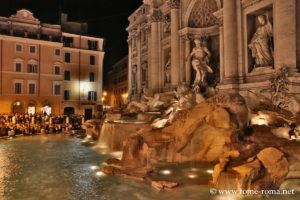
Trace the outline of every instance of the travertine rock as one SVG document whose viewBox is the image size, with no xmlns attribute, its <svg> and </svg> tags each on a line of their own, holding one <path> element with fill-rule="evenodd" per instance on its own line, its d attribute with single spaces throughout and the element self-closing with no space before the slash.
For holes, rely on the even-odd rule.
<svg viewBox="0 0 300 200">
<path fill-rule="evenodd" d="M 256 159 L 251 162 L 246 163 L 235 167 L 229 168 L 225 171 L 224 172 L 220 164 L 217 164 L 214 169 L 213 178 L 213 184 L 219 188 L 222 189 L 251 189 L 253 181 L 257 179 L 261 173 L 261 167 L 260 162 Z"/>
<path fill-rule="evenodd" d="M 289 170 L 289 168 L 288 170 L 289 164 L 286 158 L 282 152 L 275 148 L 271 147 L 264 149 L 257 154 L 257 157 L 261 162 L 266 169 L 267 173 L 269 173 L 271 177 L 272 178 L 276 179 L 280 179 L 284 178 L 287 174 Z"/>
<path fill-rule="evenodd" d="M 261 167 L 260 162 L 257 160 L 252 161 L 254 162 L 247 163 L 237 167 L 235 167 L 231 168 L 239 174 L 239 178 L 238 185 L 234 188 L 241 189 L 250 189 L 251 187 L 252 182 L 257 178 L 260 173 Z"/>
<path fill-rule="evenodd" d="M 147 157 L 148 146 L 145 142 L 143 137 L 141 135 L 137 134 L 127 139 L 125 145 L 123 149 L 123 153 L 122 162 L 124 167 L 131 168 L 138 168 L 145 167 L 147 164 L 148 155 Z"/>
<path fill-rule="evenodd" d="M 152 181 L 151 183 L 152 187 L 153 187 L 158 190 L 170 190 L 174 188 L 179 186 L 179 183 L 175 182 L 165 181 Z"/>
</svg>

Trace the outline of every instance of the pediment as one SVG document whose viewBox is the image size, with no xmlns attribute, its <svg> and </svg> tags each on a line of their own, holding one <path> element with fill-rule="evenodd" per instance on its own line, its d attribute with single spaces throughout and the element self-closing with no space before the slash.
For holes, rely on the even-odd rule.
<svg viewBox="0 0 300 200">
<path fill-rule="evenodd" d="M 20 9 L 22 10 L 18 10 L 16 14 L 11 16 L 10 19 L 13 21 L 24 21 L 36 24 L 40 23 L 38 19 L 34 17 L 33 13 L 26 9 Z"/>
</svg>

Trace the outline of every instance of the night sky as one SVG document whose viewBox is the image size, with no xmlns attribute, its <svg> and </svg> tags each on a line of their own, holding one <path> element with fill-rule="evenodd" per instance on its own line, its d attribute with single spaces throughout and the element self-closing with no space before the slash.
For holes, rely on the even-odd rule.
<svg viewBox="0 0 300 200">
<path fill-rule="evenodd" d="M 142 0 L 1 0 L 0 12 L 0 16 L 8 17 L 9 16 L 16 13 L 16 10 L 23 8 L 27 9 L 33 12 L 35 17 L 41 20 L 41 22 L 58 24 L 59 20 L 59 13 L 61 11 L 69 15 L 69 20 L 78 21 L 87 21 L 89 24 L 89 34 L 95 36 L 102 37 L 106 40 L 105 47 L 106 53 L 104 63 L 105 72 L 107 72 L 112 65 L 127 54 L 127 33 L 125 29 L 128 25 L 128 16 L 142 4 Z"/>
</svg>

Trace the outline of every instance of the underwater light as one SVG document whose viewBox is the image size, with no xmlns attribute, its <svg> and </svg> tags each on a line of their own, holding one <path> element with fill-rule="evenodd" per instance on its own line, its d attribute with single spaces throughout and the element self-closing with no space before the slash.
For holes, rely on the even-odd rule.
<svg viewBox="0 0 300 200">
<path fill-rule="evenodd" d="M 189 173 L 188 178 L 193 179 L 197 178 L 198 176 L 194 174 L 190 174 Z"/>
<path fill-rule="evenodd" d="M 171 174 L 171 170 L 163 170 L 159 172 L 164 175 L 168 175 Z"/>
<path fill-rule="evenodd" d="M 99 168 L 98 166 L 90 166 L 91 171 L 92 170 L 95 170 Z"/>
<path fill-rule="evenodd" d="M 97 173 L 96 171 L 96 176 L 101 177 L 105 176 L 105 175 L 102 171 L 98 171 Z"/>
<path fill-rule="evenodd" d="M 264 118 L 260 118 L 257 120 L 257 124 L 260 125 L 265 125 L 266 124 L 266 120 Z"/>
</svg>

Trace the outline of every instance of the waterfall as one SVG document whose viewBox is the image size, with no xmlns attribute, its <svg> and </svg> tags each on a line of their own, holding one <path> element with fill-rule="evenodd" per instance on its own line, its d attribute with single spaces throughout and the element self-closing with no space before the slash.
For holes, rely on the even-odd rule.
<svg viewBox="0 0 300 200">
<path fill-rule="evenodd" d="M 123 144 L 129 136 L 135 134 L 138 130 L 144 126 L 146 125 L 144 124 L 132 122 L 128 123 L 115 122 L 111 121 L 113 122 L 104 122 L 101 129 L 100 136 L 98 140 L 97 145 L 100 149 L 105 149 L 109 151 L 122 151 L 123 149 Z"/>
</svg>

